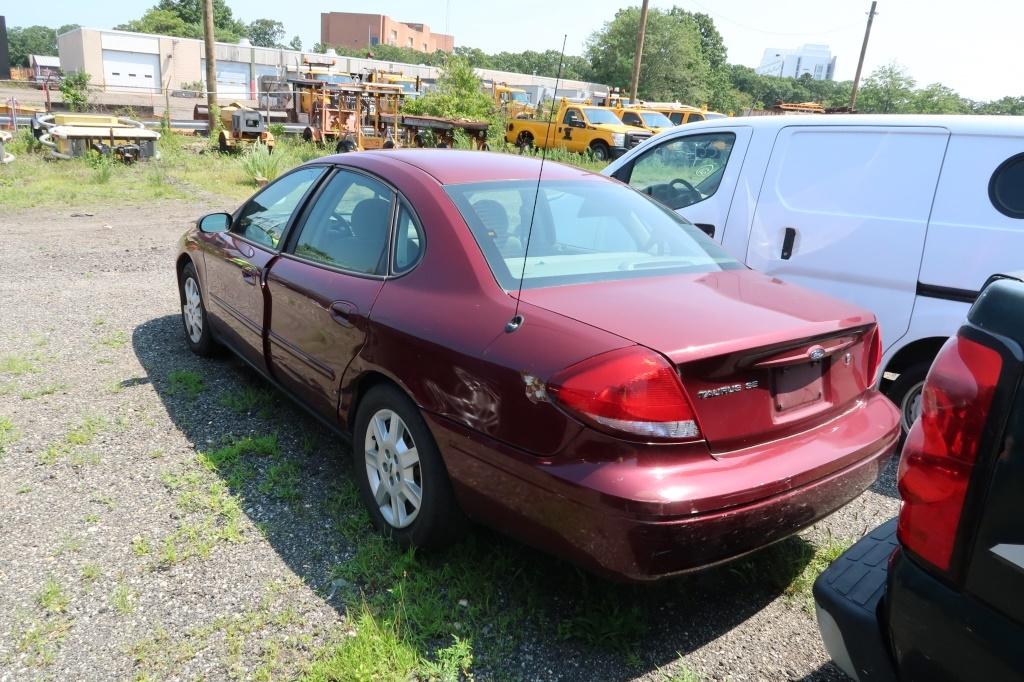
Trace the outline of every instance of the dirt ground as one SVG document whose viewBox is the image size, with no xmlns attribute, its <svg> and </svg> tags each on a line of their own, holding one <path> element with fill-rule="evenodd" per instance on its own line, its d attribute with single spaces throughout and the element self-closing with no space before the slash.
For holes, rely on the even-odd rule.
<svg viewBox="0 0 1024 682">
<path fill-rule="evenodd" d="M 232 358 L 201 360 L 187 350 L 180 321 L 173 265 L 176 240 L 199 213 L 230 207 L 211 198 L 101 209 L 33 209 L 0 214 L 0 426 L 0 512 L 0 679 L 294 679 L 321 653 L 352 634 L 357 599 L 333 577 L 360 549 L 338 531 L 337 486 L 350 478 L 346 444 L 274 392 L 269 400 L 247 400 L 266 391 L 260 379 Z M 535 623 L 501 656 L 487 655 L 488 626 L 467 634 L 479 642 L 473 679 L 812 680 L 844 679 L 828 661 L 807 603 L 761 575 L 767 562 L 756 559 L 648 589 L 639 606 L 645 634 L 625 656 Z M 856 539 L 898 510 L 891 470 L 871 491 L 790 543 L 821 544 L 832 538 Z M 244 482 L 217 474 L 196 455 L 246 436 L 257 438 L 278 434 Z M 574 570 L 546 557 L 525 553 L 537 576 L 571 575 Z M 556 596 L 565 607 L 593 598 L 594 581 Z M 473 544 L 526 553 L 493 533 L 477 532 Z M 457 545 L 438 560 L 457 565 L 464 550 Z"/>
</svg>

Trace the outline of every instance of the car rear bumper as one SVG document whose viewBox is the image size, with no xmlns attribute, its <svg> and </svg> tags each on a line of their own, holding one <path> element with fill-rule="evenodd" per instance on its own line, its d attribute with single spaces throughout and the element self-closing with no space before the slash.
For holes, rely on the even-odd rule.
<svg viewBox="0 0 1024 682">
<path fill-rule="evenodd" d="M 651 458 L 671 459 L 661 451 L 651 455 L 651 446 L 635 445 L 613 459 L 593 461 L 593 444 L 575 443 L 575 451 L 544 461 L 435 416 L 426 415 L 451 475 L 459 501 L 470 516 L 530 544 L 604 575 L 630 581 L 648 581 L 725 562 L 785 538 L 818 521 L 858 496 L 876 480 L 895 448 L 899 428 L 893 405 L 879 396 L 860 406 L 846 424 L 831 423 L 797 438 L 769 443 L 762 450 L 724 458 L 700 457 L 678 465 L 650 463 Z M 824 475 L 806 475 L 823 461 L 831 466 Z M 884 423 L 874 430 L 864 429 L 861 420 Z"/>
<path fill-rule="evenodd" d="M 816 581 L 813 590 L 820 634 L 833 662 L 851 678 L 860 682 L 884 682 L 897 680 L 885 633 L 881 610 L 887 587 L 889 558 L 898 547 L 896 535 L 897 519 L 893 518 L 862 538 L 827 568 Z"/>
</svg>

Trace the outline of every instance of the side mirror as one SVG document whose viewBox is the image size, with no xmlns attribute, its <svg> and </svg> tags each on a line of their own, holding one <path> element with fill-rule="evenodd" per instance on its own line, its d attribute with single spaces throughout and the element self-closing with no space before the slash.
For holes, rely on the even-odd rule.
<svg viewBox="0 0 1024 682">
<path fill-rule="evenodd" d="M 206 214 L 197 221 L 197 226 L 199 230 L 205 233 L 214 233 L 225 232 L 230 228 L 232 217 L 230 214 L 222 212 Z"/>
<path fill-rule="evenodd" d="M 586 128 L 586 122 L 578 119 L 574 119 L 570 121 L 570 127 L 581 128 Z"/>
</svg>

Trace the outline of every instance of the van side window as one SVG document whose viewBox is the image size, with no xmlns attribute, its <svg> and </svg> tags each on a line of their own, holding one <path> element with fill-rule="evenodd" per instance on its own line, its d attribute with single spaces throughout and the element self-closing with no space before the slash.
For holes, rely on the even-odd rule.
<svg viewBox="0 0 1024 682">
<path fill-rule="evenodd" d="M 989 182 L 989 196 L 995 208 L 1006 216 L 1017 219 L 1024 219 L 1024 154 L 1017 154 L 1004 161 L 994 172 Z"/>
<path fill-rule="evenodd" d="M 616 174 L 619 179 L 627 181 L 633 187 L 675 210 L 701 202 L 713 196 L 717 191 L 736 140 L 735 134 L 726 132 L 703 134 L 678 137 L 651 148 L 633 163 L 628 179 Z"/>
</svg>

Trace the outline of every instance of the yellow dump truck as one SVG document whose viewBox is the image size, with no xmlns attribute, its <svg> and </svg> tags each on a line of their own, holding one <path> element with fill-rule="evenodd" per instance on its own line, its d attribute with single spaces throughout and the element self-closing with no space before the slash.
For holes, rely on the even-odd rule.
<svg viewBox="0 0 1024 682">
<path fill-rule="evenodd" d="M 522 148 L 559 148 L 578 153 L 591 152 L 598 161 L 616 158 L 651 136 L 651 132 L 624 124 L 610 109 L 592 105 L 588 100 L 581 103 L 571 102 L 562 98 L 549 127 L 548 120 L 515 118 L 509 120 L 506 129 L 505 140 Z"/>
</svg>

